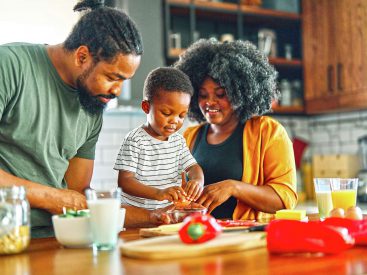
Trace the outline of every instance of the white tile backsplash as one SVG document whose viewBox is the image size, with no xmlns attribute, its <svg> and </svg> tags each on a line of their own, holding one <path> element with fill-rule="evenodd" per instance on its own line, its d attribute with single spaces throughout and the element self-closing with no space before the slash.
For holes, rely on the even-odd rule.
<svg viewBox="0 0 367 275">
<path fill-rule="evenodd" d="M 342 113 L 322 115 L 318 116 L 294 118 L 290 119 L 289 118 L 283 119 L 283 116 L 273 116 L 283 124 L 291 137 L 293 134 L 310 142 L 310 148 L 311 154 L 333 154 L 337 153 L 348 154 L 358 154 L 358 138 L 367 134 L 367 111 L 355 111 L 357 112 Z"/>
<path fill-rule="evenodd" d="M 120 148 L 121 143 L 126 134 L 146 121 L 146 115 L 139 109 L 129 109 L 127 110 L 112 110 L 105 113 L 103 125 L 96 147 L 95 167 L 91 183 L 91 187 L 98 189 L 106 189 L 117 186 L 117 182 L 118 172 L 113 169 L 117 154 Z"/>
</svg>

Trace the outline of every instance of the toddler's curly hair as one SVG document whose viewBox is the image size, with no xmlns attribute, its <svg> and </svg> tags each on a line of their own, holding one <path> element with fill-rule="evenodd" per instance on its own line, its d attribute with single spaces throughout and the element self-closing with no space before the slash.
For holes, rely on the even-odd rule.
<svg viewBox="0 0 367 275">
<path fill-rule="evenodd" d="M 170 67 L 160 67 L 151 71 L 148 75 L 146 79 L 144 84 L 143 95 L 145 100 L 152 102 L 154 97 L 158 95 L 159 92 L 177 92 L 189 94 L 191 97 L 193 94 L 193 88 L 190 80 L 187 75 L 180 70 L 176 68 Z"/>
<path fill-rule="evenodd" d="M 277 73 L 273 66 L 269 64 L 267 57 L 262 53 L 251 43 L 247 41 L 220 42 L 215 39 L 200 39 L 189 47 L 180 57 L 180 59 L 173 65 L 188 75 L 192 83 L 194 90 L 194 94 L 190 103 L 189 118 L 198 122 L 204 122 L 205 119 L 199 108 L 198 101 L 198 93 L 199 89 L 206 77 L 210 77 L 225 89 L 230 102 L 236 114 L 241 121 L 245 121 L 256 115 L 261 115 L 271 110 L 271 103 L 279 97 L 279 92 L 276 85 Z"/>
</svg>

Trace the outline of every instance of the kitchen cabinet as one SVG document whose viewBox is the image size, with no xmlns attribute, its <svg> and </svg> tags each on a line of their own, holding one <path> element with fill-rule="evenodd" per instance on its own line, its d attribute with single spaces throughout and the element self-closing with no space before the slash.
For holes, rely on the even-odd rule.
<svg viewBox="0 0 367 275">
<path fill-rule="evenodd" d="M 353 110 L 365 108 L 367 107 L 367 13 L 367 1 L 361 0 L 308 0 L 302 2 L 303 8 L 303 46 L 304 68 L 304 96 L 306 103 L 306 112 L 310 114 L 346 110 Z"/>
<path fill-rule="evenodd" d="M 166 65 L 171 65 L 188 46 L 200 38 L 216 37 L 220 41 L 224 36 L 236 39 L 249 40 L 258 46 L 258 35 L 261 30 L 270 30 L 274 32 L 276 36 L 276 40 L 272 44 L 275 48 L 275 54 L 271 54 L 269 58 L 270 63 L 274 65 L 279 73 L 279 80 L 286 79 L 291 82 L 295 80 L 302 80 L 303 76 L 303 68 L 301 44 L 301 14 L 261 8 L 263 7 L 241 5 L 239 1 L 227 1 L 219 2 L 199 0 L 165 0 L 163 3 L 164 15 L 165 51 L 165 61 Z M 275 113 L 303 113 L 303 106 L 280 106 L 274 107 Z M 291 47 L 292 57 L 287 59 L 285 49 Z"/>
</svg>

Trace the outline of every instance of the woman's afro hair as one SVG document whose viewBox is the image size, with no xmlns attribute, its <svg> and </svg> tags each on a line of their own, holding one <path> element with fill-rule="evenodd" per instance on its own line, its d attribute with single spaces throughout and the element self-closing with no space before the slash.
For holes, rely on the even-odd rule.
<svg viewBox="0 0 367 275">
<path fill-rule="evenodd" d="M 194 94 L 190 103 L 189 118 L 203 123 L 205 119 L 198 106 L 198 93 L 199 89 L 206 77 L 210 77 L 225 89 L 229 100 L 236 114 L 242 122 L 256 115 L 261 115 L 270 111 L 272 101 L 277 99 L 279 95 L 276 85 L 277 73 L 273 66 L 269 64 L 267 57 L 262 53 L 251 43 L 247 41 L 220 42 L 215 39 L 201 39 L 189 47 L 180 57 L 180 59 L 173 65 L 188 75 L 192 83 L 194 90 Z"/>
</svg>

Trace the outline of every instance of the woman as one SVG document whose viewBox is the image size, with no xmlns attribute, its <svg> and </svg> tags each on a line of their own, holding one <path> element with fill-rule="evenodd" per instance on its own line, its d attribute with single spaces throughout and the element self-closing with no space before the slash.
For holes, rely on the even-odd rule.
<svg viewBox="0 0 367 275">
<path fill-rule="evenodd" d="M 215 40 L 206 40 L 202 39 L 195 43 L 187 49 L 175 66 L 187 74 L 191 80 L 194 88 L 194 95 L 190 104 L 189 117 L 202 124 L 187 129 L 184 135 L 191 150 L 199 165 L 204 169 L 205 183 L 205 188 L 197 202 L 208 208 L 209 212 L 217 218 L 250 219 L 262 219 L 270 217 L 267 213 L 273 213 L 282 208 L 293 209 L 297 201 L 296 186 L 296 172 L 292 144 L 284 128 L 274 119 L 262 115 L 270 110 L 272 101 L 277 99 L 276 80 L 277 74 L 273 67 L 269 64 L 267 58 L 261 53 L 249 42 L 238 41 L 221 43 Z"/>
</svg>

